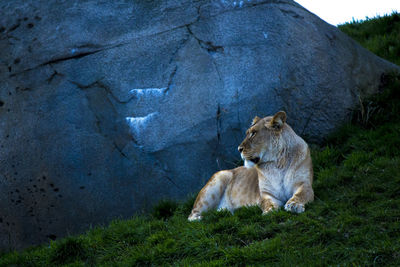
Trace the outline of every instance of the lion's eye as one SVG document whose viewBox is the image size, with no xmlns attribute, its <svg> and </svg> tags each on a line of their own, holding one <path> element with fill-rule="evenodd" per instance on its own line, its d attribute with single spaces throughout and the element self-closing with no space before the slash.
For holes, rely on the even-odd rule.
<svg viewBox="0 0 400 267">
<path fill-rule="evenodd" d="M 253 138 L 256 134 L 255 130 L 254 132 L 251 132 L 249 138 Z"/>
</svg>

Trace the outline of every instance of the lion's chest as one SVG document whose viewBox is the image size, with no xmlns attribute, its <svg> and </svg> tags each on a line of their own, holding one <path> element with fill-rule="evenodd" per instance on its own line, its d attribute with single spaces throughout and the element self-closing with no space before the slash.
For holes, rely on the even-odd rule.
<svg viewBox="0 0 400 267">
<path fill-rule="evenodd" d="M 284 203 L 292 196 L 293 192 L 293 180 L 288 172 L 284 170 L 276 168 L 270 168 L 259 173 L 259 182 L 260 192 L 265 192 L 270 194 L 280 201 Z"/>
</svg>

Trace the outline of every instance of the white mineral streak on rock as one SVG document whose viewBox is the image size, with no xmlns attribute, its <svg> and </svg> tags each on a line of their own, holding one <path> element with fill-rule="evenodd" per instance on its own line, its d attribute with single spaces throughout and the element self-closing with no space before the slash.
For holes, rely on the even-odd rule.
<svg viewBox="0 0 400 267">
<path fill-rule="evenodd" d="M 164 87 L 162 88 L 152 88 L 134 89 L 130 90 L 130 94 L 135 96 L 139 98 L 144 96 L 155 97 L 159 97 L 164 95 L 167 89 L 168 88 Z"/>
<path fill-rule="evenodd" d="M 142 133 L 144 132 L 151 121 L 158 113 L 159 112 L 154 112 L 142 117 L 126 117 L 126 120 L 131 130 L 131 132 L 134 136 L 136 139 L 140 139 Z"/>
</svg>

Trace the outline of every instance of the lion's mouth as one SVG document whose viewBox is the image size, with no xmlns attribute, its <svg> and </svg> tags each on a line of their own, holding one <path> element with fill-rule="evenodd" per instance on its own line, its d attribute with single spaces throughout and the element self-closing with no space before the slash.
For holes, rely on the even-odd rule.
<svg viewBox="0 0 400 267">
<path fill-rule="evenodd" d="M 242 152 L 241 154 L 241 158 L 246 161 L 249 161 L 255 164 L 259 163 L 260 159 L 260 157 L 246 157 Z"/>
</svg>

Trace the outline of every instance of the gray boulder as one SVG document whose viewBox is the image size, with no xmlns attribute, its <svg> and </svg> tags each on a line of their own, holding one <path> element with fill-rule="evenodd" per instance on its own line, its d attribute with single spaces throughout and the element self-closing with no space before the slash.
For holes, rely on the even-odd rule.
<svg viewBox="0 0 400 267">
<path fill-rule="evenodd" d="M 290 0 L 237 0 L 123 1 L 50 1 L 17 0 L 0 2 L 0 146 L 0 248 L 20 248 L 82 231 L 96 224 L 104 224 L 115 218 L 128 218 L 135 213 L 148 210 L 151 205 L 163 198 L 182 199 L 200 189 L 216 170 L 234 167 L 240 157 L 236 150 L 253 116 L 269 115 L 281 109 L 287 112 L 289 122 L 299 134 L 317 142 L 348 118 L 350 110 L 365 96 L 378 90 L 381 75 L 398 67 L 368 52 L 347 36 Z"/>
</svg>

